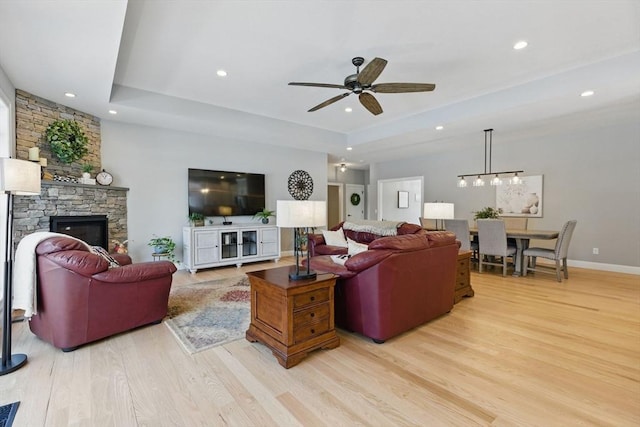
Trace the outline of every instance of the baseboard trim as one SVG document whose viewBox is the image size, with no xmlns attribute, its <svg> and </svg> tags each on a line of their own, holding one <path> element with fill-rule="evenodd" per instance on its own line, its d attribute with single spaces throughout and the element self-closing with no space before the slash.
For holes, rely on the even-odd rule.
<svg viewBox="0 0 640 427">
<path fill-rule="evenodd" d="M 621 265 L 601 263 L 584 261 L 576 260 L 572 260 L 568 259 L 567 262 L 569 267 L 573 267 L 613 272 L 637 275 L 640 275 L 640 267 Z M 547 260 L 539 257 L 537 262 L 546 265 L 554 265 L 554 263 Z"/>
</svg>

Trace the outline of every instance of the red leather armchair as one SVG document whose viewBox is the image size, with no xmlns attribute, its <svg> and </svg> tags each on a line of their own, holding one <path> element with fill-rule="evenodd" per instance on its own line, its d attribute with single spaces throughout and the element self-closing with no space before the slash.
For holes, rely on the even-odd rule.
<svg viewBox="0 0 640 427">
<path fill-rule="evenodd" d="M 379 238 L 371 242 L 367 251 L 354 255 L 346 261 L 344 266 L 334 263 L 329 255 L 315 256 L 310 259 L 311 267 L 317 271 L 333 272 L 341 277 L 337 281 L 334 295 L 336 325 L 350 331 L 359 333 L 379 343 L 414 328 L 450 311 L 453 307 L 458 247 L 454 234 L 450 232 L 426 232 L 422 233 Z"/>
<path fill-rule="evenodd" d="M 116 258 L 122 266 L 109 269 L 107 260 L 89 251 L 81 242 L 64 237 L 53 237 L 43 241 L 36 247 L 37 261 L 37 312 L 29 323 L 31 331 L 40 338 L 65 351 L 75 350 L 78 346 L 141 326 L 160 322 L 167 312 L 168 300 L 173 274 L 177 268 L 170 261 L 149 262 L 133 264 L 128 256 L 119 254 Z"/>
</svg>

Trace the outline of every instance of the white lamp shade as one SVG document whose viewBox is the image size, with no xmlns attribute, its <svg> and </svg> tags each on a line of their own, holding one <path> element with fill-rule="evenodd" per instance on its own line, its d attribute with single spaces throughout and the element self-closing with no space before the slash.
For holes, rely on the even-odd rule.
<svg viewBox="0 0 640 427">
<path fill-rule="evenodd" d="M 454 203 L 424 203 L 424 218 L 429 219 L 454 219 Z"/>
<path fill-rule="evenodd" d="M 23 160 L 8 158 L 0 158 L 0 191 L 17 195 L 39 195 L 41 190 L 41 171 L 40 164 Z"/>
<path fill-rule="evenodd" d="M 277 200 L 276 213 L 276 223 L 278 227 L 286 228 L 307 227 L 316 227 L 325 226 L 327 222 L 327 212 L 326 201 L 292 200 Z"/>
</svg>

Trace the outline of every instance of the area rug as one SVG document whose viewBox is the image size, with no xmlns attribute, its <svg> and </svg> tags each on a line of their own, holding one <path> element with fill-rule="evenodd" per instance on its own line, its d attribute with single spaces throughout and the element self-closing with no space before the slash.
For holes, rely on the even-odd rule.
<svg viewBox="0 0 640 427">
<path fill-rule="evenodd" d="M 20 401 L 1 406 L 0 407 L 0 427 L 11 427 L 18 408 Z"/>
<path fill-rule="evenodd" d="M 194 284 L 173 287 L 169 296 L 168 318 L 164 322 L 178 339 L 185 349 L 191 354 L 243 338 L 250 322 L 250 285 L 246 275 Z"/>
</svg>

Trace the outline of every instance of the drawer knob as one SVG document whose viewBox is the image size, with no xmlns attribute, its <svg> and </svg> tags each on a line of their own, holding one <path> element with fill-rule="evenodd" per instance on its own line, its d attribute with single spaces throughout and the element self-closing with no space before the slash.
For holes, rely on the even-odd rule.
<svg viewBox="0 0 640 427">
<path fill-rule="evenodd" d="M 315 329 L 311 329 L 311 334 L 314 334 L 315 333 Z"/>
<path fill-rule="evenodd" d="M 315 317 L 315 313 L 311 312 L 313 313 L 310 313 L 310 317 L 312 318 Z"/>
<path fill-rule="evenodd" d="M 310 299 L 312 301 L 316 300 L 315 299 L 315 296 L 311 296 Z"/>
</svg>

